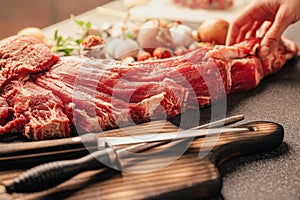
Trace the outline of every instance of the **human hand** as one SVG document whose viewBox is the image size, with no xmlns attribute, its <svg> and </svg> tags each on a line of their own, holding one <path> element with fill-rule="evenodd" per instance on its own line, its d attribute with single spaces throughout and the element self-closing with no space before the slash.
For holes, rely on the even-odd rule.
<svg viewBox="0 0 300 200">
<path fill-rule="evenodd" d="M 256 36 L 258 30 L 261 30 L 261 34 L 262 40 L 260 44 L 259 55 L 262 57 L 266 57 L 270 52 L 279 42 L 282 34 L 289 25 L 299 20 L 300 18 L 300 0 L 254 0 L 243 13 L 239 16 L 230 24 L 228 32 L 226 41 L 226 45 L 231 45 L 241 41 L 245 38 Z"/>
</svg>

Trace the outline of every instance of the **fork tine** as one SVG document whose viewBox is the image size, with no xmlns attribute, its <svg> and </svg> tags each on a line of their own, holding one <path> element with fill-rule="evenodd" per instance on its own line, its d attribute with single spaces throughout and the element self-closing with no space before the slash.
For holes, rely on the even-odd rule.
<svg viewBox="0 0 300 200">
<path fill-rule="evenodd" d="M 209 128 L 215 128 L 224 126 L 236 123 L 239 121 L 243 120 L 244 119 L 244 115 L 237 115 L 229 117 L 223 119 L 212 122 L 198 126 L 188 129 L 189 130 L 193 130 Z"/>
</svg>

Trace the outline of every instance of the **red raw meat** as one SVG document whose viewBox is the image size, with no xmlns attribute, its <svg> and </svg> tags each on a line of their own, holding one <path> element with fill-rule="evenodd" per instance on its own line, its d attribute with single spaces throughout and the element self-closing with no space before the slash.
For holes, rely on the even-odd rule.
<svg viewBox="0 0 300 200">
<path fill-rule="evenodd" d="M 13 123 L 9 123 L 10 120 L 11 122 L 11 118 L 10 118 L 12 111 L 13 113 L 13 108 L 10 107 L 7 102 L 5 98 L 1 97 L 0 98 L 0 133 L 13 132 L 12 129 Z"/>
<path fill-rule="evenodd" d="M 187 90 L 181 86 L 169 81 L 168 79 L 157 81 L 144 81 L 134 82 L 128 81 L 136 72 L 133 67 L 130 68 L 112 63 L 108 65 L 106 60 L 82 59 L 75 57 L 63 57 L 59 63 L 54 66 L 47 72 L 34 77 L 35 83 L 44 88 L 51 91 L 62 100 L 65 106 L 65 112 L 68 116 L 71 122 L 81 129 L 79 131 L 89 132 L 100 131 L 110 128 L 126 125 L 131 122 L 138 123 L 149 121 L 153 115 L 158 117 L 163 115 L 169 118 L 174 116 L 184 111 L 181 105 L 185 101 Z"/>
<path fill-rule="evenodd" d="M 0 130 L 0 134 L 3 134 L 7 132 L 20 132 L 27 137 L 35 140 L 68 137 L 70 132 L 68 117 L 63 113 L 64 106 L 59 98 L 53 95 L 51 91 L 42 88 L 38 86 L 31 81 L 24 82 L 15 82 L 12 90 L 9 90 L 1 96 L 7 100 L 3 104 L 3 110 L 8 110 L 9 114 L 6 111 L 2 112 L 4 119 L 8 119 L 8 123 L 3 124 Z"/>
<path fill-rule="evenodd" d="M 0 135 L 9 132 L 19 132 L 32 139 L 36 140 L 63 137 L 69 137 L 71 127 L 75 126 L 77 131 L 82 133 L 100 131 L 122 126 L 127 126 L 131 124 L 147 122 L 153 119 L 168 119 L 184 112 L 188 108 L 197 108 L 207 106 L 214 100 L 218 100 L 230 93 L 249 90 L 257 86 L 262 78 L 279 70 L 287 60 L 295 56 L 298 50 L 295 44 L 283 38 L 282 42 L 269 57 L 263 60 L 257 56 L 256 52 L 259 45 L 260 39 L 249 39 L 232 46 L 217 46 L 195 50 L 183 55 L 166 59 L 138 62 L 127 65 L 123 65 L 115 61 L 76 57 L 72 56 L 59 58 L 50 51 L 48 47 L 31 38 L 14 36 L 0 42 L 0 63 L 4 63 L 0 70 L 2 80 L 0 90 Z"/>
<path fill-rule="evenodd" d="M 246 91 L 251 89 L 258 85 L 263 77 L 264 77 L 263 68 L 261 61 L 259 58 L 252 56 L 248 56 L 247 58 L 239 59 L 235 59 L 232 61 L 231 70 L 231 77 L 232 83 L 231 87 L 230 92 L 231 93 L 242 91 Z"/>
<path fill-rule="evenodd" d="M 232 82 L 231 85 L 230 93 L 249 90 L 255 87 L 260 83 L 261 79 L 271 74 L 276 72 L 282 68 L 286 61 L 294 57 L 298 53 L 298 48 L 295 43 L 283 37 L 280 45 L 273 49 L 272 53 L 266 58 L 262 59 L 257 55 L 257 48 L 259 47 L 260 39 L 258 38 L 250 38 L 232 46 L 217 45 L 213 49 L 209 50 L 208 55 L 212 58 L 225 61 L 232 68 L 230 69 Z"/>
<path fill-rule="evenodd" d="M 5 84 L 10 81 L 16 78 L 19 79 L 23 78 L 26 79 L 30 74 L 38 72 L 49 69 L 53 65 L 59 60 L 59 57 L 51 52 L 49 48 L 39 40 L 32 37 L 24 36 L 13 36 L 0 41 L 0 89 Z"/>
</svg>

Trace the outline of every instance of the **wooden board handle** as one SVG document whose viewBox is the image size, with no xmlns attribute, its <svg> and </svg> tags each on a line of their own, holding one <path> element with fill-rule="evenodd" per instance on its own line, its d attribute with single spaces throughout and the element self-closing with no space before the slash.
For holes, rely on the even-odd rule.
<svg viewBox="0 0 300 200">
<path fill-rule="evenodd" d="M 218 166 L 225 161 L 230 159 L 234 157 L 251 154 L 259 153 L 268 151 L 274 149 L 280 145 L 283 141 L 284 135 L 284 131 L 283 127 L 279 124 L 273 122 L 263 121 L 255 121 L 257 122 L 252 122 L 238 126 L 239 127 L 244 127 L 249 128 L 249 131 L 245 131 L 228 133 L 222 134 L 218 136 L 214 136 L 210 137 L 202 138 L 194 141 L 189 151 L 194 152 L 199 152 L 199 149 L 205 153 L 205 151 L 210 151 L 207 157 L 214 163 Z"/>
</svg>

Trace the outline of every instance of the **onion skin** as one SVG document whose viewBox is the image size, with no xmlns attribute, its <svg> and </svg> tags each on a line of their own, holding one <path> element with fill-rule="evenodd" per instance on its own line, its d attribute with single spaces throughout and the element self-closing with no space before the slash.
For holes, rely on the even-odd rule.
<svg viewBox="0 0 300 200">
<path fill-rule="evenodd" d="M 92 47 L 104 44 L 104 39 L 101 38 L 101 37 L 94 35 L 87 35 L 89 36 L 85 37 L 81 43 L 81 44 L 84 48 L 88 49 Z"/>
<path fill-rule="evenodd" d="M 197 31 L 200 39 L 200 41 L 205 42 L 213 43 L 219 45 L 224 45 L 226 41 L 226 38 L 229 26 L 229 22 L 226 21 L 226 20 L 219 18 L 216 19 L 208 20 L 202 23 L 199 27 Z"/>
</svg>

